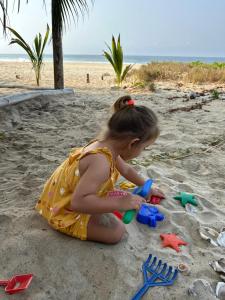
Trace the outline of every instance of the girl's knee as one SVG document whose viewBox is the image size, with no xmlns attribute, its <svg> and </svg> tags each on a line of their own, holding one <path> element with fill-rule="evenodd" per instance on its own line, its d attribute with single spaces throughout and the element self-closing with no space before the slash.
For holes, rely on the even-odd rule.
<svg viewBox="0 0 225 300">
<path fill-rule="evenodd" d="M 109 244 L 116 244 L 121 241 L 122 238 L 126 230 L 124 224 L 122 222 L 118 222 L 118 223 L 114 229 L 113 229 L 112 233 L 109 237 Z"/>
<path fill-rule="evenodd" d="M 92 217 L 91 216 L 89 223 L 88 222 L 87 234 L 87 238 L 88 240 L 101 242 L 107 244 L 115 244 L 119 242 L 122 238 L 126 230 L 124 224 L 116 218 L 114 217 L 110 219 L 110 222 L 106 222 L 106 224 L 104 224 L 100 218 Z"/>
</svg>

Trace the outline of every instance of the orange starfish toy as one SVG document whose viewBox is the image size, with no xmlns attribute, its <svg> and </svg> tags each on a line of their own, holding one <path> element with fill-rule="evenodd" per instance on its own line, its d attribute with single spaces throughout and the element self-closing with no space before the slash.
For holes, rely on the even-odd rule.
<svg viewBox="0 0 225 300">
<path fill-rule="evenodd" d="M 188 243 L 180 239 L 174 234 L 162 234 L 161 233 L 160 238 L 163 239 L 163 243 L 162 246 L 165 247 L 170 247 L 174 249 L 178 252 L 180 252 L 181 251 L 179 247 L 179 246 L 183 245 L 187 245 Z"/>
</svg>

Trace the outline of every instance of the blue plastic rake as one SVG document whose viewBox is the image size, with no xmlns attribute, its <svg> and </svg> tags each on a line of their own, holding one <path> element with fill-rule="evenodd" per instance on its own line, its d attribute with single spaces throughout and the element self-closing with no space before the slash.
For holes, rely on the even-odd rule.
<svg viewBox="0 0 225 300">
<path fill-rule="evenodd" d="M 131 300 L 137 300 L 141 299 L 146 292 L 147 292 L 150 287 L 159 286 L 167 286 L 172 285 L 177 277 L 178 273 L 178 269 L 173 269 L 173 267 L 169 266 L 165 263 L 162 263 L 162 259 L 158 261 L 157 257 L 153 257 L 151 253 L 147 260 L 143 263 L 142 268 L 143 275 L 144 279 L 144 284 L 136 293 Z"/>
</svg>

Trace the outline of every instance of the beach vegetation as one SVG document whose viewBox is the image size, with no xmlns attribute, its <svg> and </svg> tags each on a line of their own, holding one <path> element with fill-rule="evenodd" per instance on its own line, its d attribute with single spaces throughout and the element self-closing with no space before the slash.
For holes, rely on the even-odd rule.
<svg viewBox="0 0 225 300">
<path fill-rule="evenodd" d="M 199 61 L 194 61 L 190 63 L 190 66 L 196 67 L 200 67 L 205 66 L 205 63 L 202 62 L 198 60 Z"/>
<path fill-rule="evenodd" d="M 80 15 L 84 16 L 84 14 L 88 12 L 89 5 L 88 4 L 88 0 L 61 0 L 59 1 L 51 0 L 51 5 L 52 27 L 52 35 L 53 55 L 54 77 L 54 85 L 55 89 L 64 89 L 63 59 L 62 40 L 63 31 L 71 25 L 71 19 L 77 21 Z M 9 20 L 8 19 L 9 0 L 0 0 L 0 23 L 2 24 L 4 33 L 6 32 L 7 24 Z M 21 0 L 10 1 L 17 5 L 17 10 L 19 13 L 20 9 Z M 30 0 L 26 0 L 27 4 Z M 90 0 L 90 2 L 94 2 L 94 0 Z M 45 3 L 45 0 L 42 1 Z"/>
<path fill-rule="evenodd" d="M 154 92 L 156 91 L 156 87 L 154 82 L 149 82 L 147 86 L 149 91 Z"/>
<path fill-rule="evenodd" d="M 123 52 L 122 47 L 120 41 L 120 36 L 119 34 L 117 41 L 117 43 L 114 36 L 112 36 L 111 49 L 110 46 L 107 44 L 106 44 L 109 50 L 108 52 L 106 51 L 103 52 L 104 57 L 109 61 L 113 68 L 115 72 L 116 78 L 116 82 L 118 86 L 120 86 L 127 76 L 133 65 L 131 64 L 128 65 L 123 68 Z"/>
<path fill-rule="evenodd" d="M 185 83 L 193 83 L 197 84 L 212 83 L 225 83 L 225 63 L 221 62 L 215 62 L 211 64 L 204 63 L 199 61 L 189 63 L 169 62 L 152 62 L 141 66 L 140 68 L 132 70 L 130 76 L 134 76 L 137 81 L 142 81 L 146 84 L 155 81 L 179 81 Z"/>
<path fill-rule="evenodd" d="M 211 95 L 213 100 L 215 100 L 219 99 L 219 92 L 218 91 L 214 89 L 214 90 L 211 91 Z"/>
<path fill-rule="evenodd" d="M 218 62 L 208 63 L 204 63 L 200 61 L 193 61 L 195 62 L 191 62 L 190 65 L 190 66 L 195 67 L 201 67 L 210 69 L 214 68 L 215 69 L 221 69 L 225 68 L 225 63 L 223 62 Z"/>
<path fill-rule="evenodd" d="M 6 139 L 5 138 L 5 133 L 4 132 L 0 132 L 0 140 Z"/>
<path fill-rule="evenodd" d="M 142 81 L 134 81 L 136 82 L 132 83 L 132 87 L 139 88 L 145 88 L 146 84 Z"/>
<path fill-rule="evenodd" d="M 31 48 L 28 44 L 16 30 L 12 28 L 8 27 L 7 27 L 10 32 L 15 36 L 11 40 L 9 45 L 16 44 L 19 46 L 23 49 L 24 49 L 27 54 L 28 55 L 32 65 L 32 67 L 35 73 L 36 82 L 39 87 L 40 83 L 41 71 L 43 64 L 43 60 L 44 50 L 48 40 L 49 36 L 50 29 L 48 23 L 47 26 L 46 32 L 43 38 L 42 37 L 41 33 L 38 33 L 35 37 L 33 42 L 33 46 Z"/>
</svg>

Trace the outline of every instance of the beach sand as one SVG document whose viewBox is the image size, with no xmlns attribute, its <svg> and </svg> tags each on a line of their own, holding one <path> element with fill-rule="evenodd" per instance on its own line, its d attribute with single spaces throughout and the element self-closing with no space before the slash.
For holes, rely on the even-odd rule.
<svg viewBox="0 0 225 300">
<path fill-rule="evenodd" d="M 106 88 L 110 85 L 114 85 L 113 69 L 108 64 L 100 63 L 73 63 L 65 62 L 64 65 L 64 78 L 66 87 L 87 88 L 89 89 L 94 88 Z M 31 86 L 36 87 L 35 75 L 29 62 L 0 62 L 0 84 L 11 83 L 19 85 L 27 85 Z M 49 62 L 45 62 L 42 69 L 41 77 L 41 81 L 40 83 L 41 87 L 54 87 L 53 74 L 53 65 Z M 6 88 L 5 90 L 0 89 L 0 95 L 7 92 Z M 90 83 L 87 84 L 86 80 L 87 78 L 88 73 L 90 78 Z M 102 75 L 104 75 L 104 80 L 101 79 Z"/>
<path fill-rule="evenodd" d="M 180 273 L 174 285 L 167 287 L 153 287 L 142 299 L 161 300 L 177 300 L 184 299 L 213 300 L 215 287 L 220 278 L 209 265 L 209 262 L 224 257 L 224 248 L 216 247 L 201 238 L 199 232 L 200 226 L 214 227 L 218 230 L 225 226 L 225 146 L 224 142 L 225 108 L 225 101 L 219 100 L 211 101 L 200 109 L 186 111 L 168 112 L 172 108 L 187 107 L 210 98 L 209 94 L 186 102 L 189 89 L 179 89 L 170 83 L 157 85 L 156 93 L 144 91 L 111 90 L 109 85 L 113 85 L 113 76 L 108 76 L 102 81 L 100 76 L 104 73 L 114 74 L 109 66 L 102 64 L 88 64 L 88 66 L 79 64 L 65 64 L 65 72 L 66 86 L 75 88 L 75 95 L 40 97 L 0 110 L 0 260 L 1 279 L 6 279 L 15 274 L 34 273 L 34 279 L 28 290 L 18 295 L 8 296 L 0 287 L 0 299 L 39 300 L 65 300 L 69 299 L 118 300 L 130 299 L 143 284 L 141 269 L 142 264 L 151 253 L 174 267 L 181 263 L 187 264 L 190 268 L 190 275 L 186 276 Z M 34 208 L 46 180 L 52 172 L 67 156 L 71 148 L 83 145 L 94 138 L 109 114 L 110 106 L 120 96 L 131 92 L 137 103 L 148 106 L 156 112 L 160 121 L 161 134 L 156 143 L 132 163 L 139 172 L 154 179 L 166 194 L 167 199 L 162 201 L 158 207 L 166 219 L 153 229 L 134 221 L 126 226 L 127 234 L 119 244 L 111 246 L 77 240 L 54 231 L 48 226 L 45 220 L 38 215 Z M 33 85 L 32 76 L 27 64 L 1 63 L 0 76 L 1 82 Z M 179 190 L 195 194 L 199 202 L 196 213 L 188 213 L 173 197 Z M 169 248 L 162 248 L 160 233 L 174 233 L 187 242 L 188 246 L 182 246 L 179 253 Z M 214 293 L 200 286 L 195 287 L 195 293 L 188 292 L 190 286 L 198 279 L 203 279 L 209 282 Z M 47 72 L 42 79 L 42 86 L 52 86 L 52 74 Z M 85 76 L 89 71 L 92 83 L 86 85 Z M 1 90 L 2 94 L 11 93 L 12 89 Z M 17 80 L 16 73 L 22 78 Z"/>
</svg>

